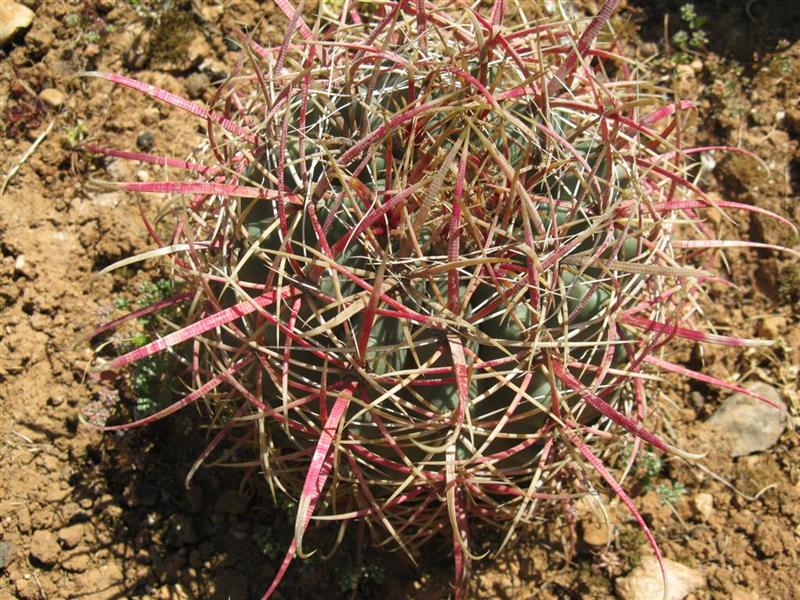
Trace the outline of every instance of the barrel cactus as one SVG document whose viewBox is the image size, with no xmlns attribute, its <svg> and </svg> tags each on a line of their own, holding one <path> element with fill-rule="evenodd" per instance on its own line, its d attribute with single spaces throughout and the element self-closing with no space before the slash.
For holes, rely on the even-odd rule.
<svg viewBox="0 0 800 600">
<path fill-rule="evenodd" d="M 718 249 L 743 242 L 719 241 L 703 215 L 708 211 L 753 211 L 784 221 L 753 206 L 711 199 L 695 184 L 696 154 L 708 149 L 681 147 L 681 130 L 696 111 L 692 101 L 666 99 L 662 91 L 640 80 L 637 66 L 624 57 L 607 23 L 618 1 L 608 0 L 593 19 L 573 21 L 507 12 L 502 0 L 483 13 L 464 4 L 412 1 L 322 3 L 313 31 L 288 0 L 275 0 L 288 19 L 284 43 L 268 49 L 242 34 L 243 59 L 206 108 L 122 75 L 92 73 L 188 112 L 207 126 L 208 139 L 192 161 L 94 146 L 90 150 L 186 172 L 185 180 L 122 183 L 130 192 L 173 194 L 177 218 L 170 240 L 146 224 L 158 248 L 137 258 L 167 257 L 181 292 L 111 324 L 180 305 L 186 322 L 172 326 L 165 320 L 158 338 L 99 366 L 111 372 L 164 351 L 184 352 L 179 374 L 189 390 L 183 399 L 117 430 L 143 425 L 204 400 L 217 431 L 202 459 L 227 438 L 250 439 L 270 489 L 298 500 L 294 539 L 266 597 L 272 593 L 295 555 L 308 553 L 302 539 L 312 520 L 369 520 L 407 554 L 440 532 L 452 538 L 457 597 L 467 588 L 471 521 L 480 520 L 512 532 L 548 507 L 589 492 L 592 481 L 604 482 L 628 507 L 660 558 L 656 542 L 606 461 L 610 439 L 630 442 L 632 463 L 642 443 L 662 452 L 679 452 L 646 427 L 648 379 L 654 371 L 673 372 L 741 392 L 740 387 L 665 361 L 658 351 L 676 338 L 735 346 L 765 343 L 705 333 L 695 316 Z"/>
</svg>

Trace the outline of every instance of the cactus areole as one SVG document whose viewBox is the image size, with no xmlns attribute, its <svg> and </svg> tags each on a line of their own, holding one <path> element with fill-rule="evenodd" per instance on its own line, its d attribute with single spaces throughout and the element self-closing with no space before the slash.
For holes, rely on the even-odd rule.
<svg viewBox="0 0 800 600">
<path fill-rule="evenodd" d="M 696 110 L 692 102 L 669 99 L 639 79 L 638 67 L 624 58 L 608 23 L 617 1 L 608 0 L 595 18 L 570 21 L 512 11 L 499 0 L 484 14 L 462 2 L 323 3 L 313 31 L 288 0 L 275 0 L 288 19 L 283 44 L 267 49 L 242 34 L 242 60 L 206 108 L 119 74 L 92 73 L 184 110 L 207 126 L 208 140 L 191 161 L 94 146 L 92 151 L 161 165 L 171 171 L 169 181 L 122 184 L 131 192 L 172 194 L 178 215 L 172 239 L 163 239 L 146 223 L 159 249 L 144 256 L 167 256 L 182 293 L 153 307 L 181 306 L 187 322 L 164 330 L 160 338 L 101 366 L 110 371 L 162 351 L 185 353 L 184 370 L 177 374 L 190 390 L 182 400 L 136 422 L 108 428 L 125 429 L 154 421 L 201 399 L 207 403 L 218 431 L 203 459 L 226 438 L 251 439 L 270 489 L 297 499 L 295 537 L 265 598 L 274 590 L 295 555 L 307 552 L 302 539 L 312 520 L 369 520 L 407 554 L 441 532 L 453 539 L 456 596 L 464 594 L 470 557 L 470 522 L 492 523 L 510 533 L 546 508 L 591 491 L 592 482 L 604 483 L 630 510 L 660 558 L 647 526 L 605 463 L 611 439 L 631 445 L 631 462 L 642 445 L 676 452 L 646 427 L 648 378 L 654 370 L 672 371 L 731 389 L 738 387 L 665 361 L 657 351 L 674 338 L 730 345 L 761 343 L 701 332 L 693 318 L 716 251 L 730 242 L 717 240 L 702 216 L 706 210 L 766 211 L 708 197 L 694 183 L 699 148 L 681 148 L 681 130 Z"/>
</svg>

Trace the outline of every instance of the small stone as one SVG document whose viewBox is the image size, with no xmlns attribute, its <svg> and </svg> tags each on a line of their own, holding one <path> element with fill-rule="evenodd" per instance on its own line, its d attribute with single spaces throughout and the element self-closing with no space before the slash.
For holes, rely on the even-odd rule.
<svg viewBox="0 0 800 600">
<path fill-rule="evenodd" d="M 223 16 L 224 12 L 224 5 L 219 5 L 217 6 L 204 6 L 200 9 L 200 13 L 203 19 L 208 22 L 215 22 Z"/>
<path fill-rule="evenodd" d="M 652 42 L 647 42 L 642 44 L 641 44 L 639 48 L 641 53 L 643 57 L 650 57 L 655 55 L 658 53 L 659 49 L 657 44 Z"/>
<path fill-rule="evenodd" d="M 143 152 L 148 152 L 152 150 L 154 146 L 154 135 L 150 132 L 143 132 L 138 135 L 136 141 L 136 145 L 139 150 Z"/>
<path fill-rule="evenodd" d="M 694 69 L 689 65 L 681 64 L 676 67 L 676 76 L 678 80 L 682 80 L 694 78 L 695 74 Z"/>
<path fill-rule="evenodd" d="M 35 13 L 27 7 L 17 2 L 4 2 L 0 11 L 0 47 L 9 42 L 32 24 Z"/>
<path fill-rule="evenodd" d="M 646 556 L 640 565 L 625 577 L 616 580 L 616 590 L 619 597 L 623 600 L 651 600 L 662 597 L 663 591 L 663 581 L 659 564 L 655 557 Z M 666 600 L 683 600 L 687 596 L 705 586 L 705 579 L 704 575 L 695 570 L 668 559 L 664 559 L 667 584 Z"/>
<path fill-rule="evenodd" d="M 708 420 L 708 425 L 725 433 L 730 445 L 729 455 L 734 458 L 766 450 L 776 443 L 786 427 L 786 409 L 776 389 L 764 383 L 758 383 L 748 388 L 781 408 L 776 408 L 760 400 L 741 393 L 732 394 Z"/>
<path fill-rule="evenodd" d="M 786 319 L 781 316 L 770 316 L 762 319 L 758 329 L 758 335 L 763 338 L 770 340 L 775 340 L 782 336 L 786 329 Z"/>
<path fill-rule="evenodd" d="M 24 275 L 26 272 L 25 268 L 26 266 L 26 260 L 24 254 L 21 254 L 16 257 L 14 264 L 14 268 L 16 273 Z"/>
<path fill-rule="evenodd" d="M 694 72 L 697 73 L 701 72 L 703 69 L 704 64 L 703 63 L 699 58 L 695 58 L 695 59 L 691 61 L 690 65 Z"/>
<path fill-rule="evenodd" d="M 60 549 L 59 545 L 54 534 L 47 530 L 37 530 L 31 538 L 30 551 L 31 559 L 39 563 L 44 566 L 52 566 L 57 562 Z"/>
<path fill-rule="evenodd" d="M 61 91 L 53 88 L 48 88 L 40 91 L 39 97 L 43 102 L 52 108 L 59 108 L 64 104 L 66 97 Z"/>
<path fill-rule="evenodd" d="M 712 494 L 702 492 L 695 495 L 692 502 L 695 512 L 705 521 L 710 519 L 714 512 L 714 502 Z"/>
<path fill-rule="evenodd" d="M 212 82 L 217 82 L 225 79 L 228 75 L 227 68 L 224 63 L 214 58 L 209 57 L 202 62 L 198 68 L 199 71 L 205 73 Z"/>
<path fill-rule="evenodd" d="M 210 78 L 204 73 L 195 72 L 191 74 L 186 80 L 186 90 L 190 98 L 195 99 L 201 98 L 210 85 Z"/>
<path fill-rule="evenodd" d="M 86 530 L 85 524 L 80 523 L 63 528 L 59 531 L 58 538 L 65 547 L 69 549 L 73 548 L 79 544 L 84 538 Z"/>
<path fill-rule="evenodd" d="M 136 172 L 135 176 L 137 181 L 142 182 L 146 182 L 150 180 L 150 176 L 148 172 L 145 170 L 140 170 Z"/>
<path fill-rule="evenodd" d="M 7 542 L 0 542 L 0 571 L 3 571 L 11 562 L 14 558 L 15 548 L 14 544 Z"/>
<path fill-rule="evenodd" d="M 119 205 L 122 201 L 122 195 L 116 192 L 107 192 L 105 193 L 95 193 L 87 195 L 89 199 L 98 209 L 107 208 L 113 208 Z"/>
<path fill-rule="evenodd" d="M 689 396 L 689 399 L 693 407 L 698 411 L 702 409 L 705 403 L 705 398 L 702 393 L 696 391 L 692 391 Z"/>
<path fill-rule="evenodd" d="M 596 502 L 587 496 L 576 501 L 575 508 L 579 518 L 581 538 L 585 543 L 594 546 L 606 546 L 613 540 L 613 524 L 611 521 L 611 514 L 605 515 Z"/>
<path fill-rule="evenodd" d="M 97 57 L 100 53 L 100 47 L 94 43 L 89 43 L 84 50 L 84 56 L 91 59 Z"/>
</svg>

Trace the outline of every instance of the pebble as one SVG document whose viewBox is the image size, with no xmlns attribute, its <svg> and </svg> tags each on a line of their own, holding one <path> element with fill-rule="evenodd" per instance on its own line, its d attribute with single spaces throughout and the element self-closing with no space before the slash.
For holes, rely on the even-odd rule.
<svg viewBox="0 0 800 600">
<path fill-rule="evenodd" d="M 4 570 L 12 561 L 14 557 L 15 549 L 14 543 L 6 542 L 0 542 L 0 571 Z"/>
<path fill-rule="evenodd" d="M 695 495 L 692 502 L 695 511 L 704 521 L 708 521 L 714 513 L 714 500 L 712 495 L 708 493 L 702 492 Z"/>
<path fill-rule="evenodd" d="M 652 42 L 645 42 L 640 45 L 639 49 L 643 57 L 648 57 L 655 56 L 659 52 L 659 48 L 657 44 Z"/>
<path fill-rule="evenodd" d="M 30 547 L 30 554 L 31 558 L 44 566 L 52 566 L 57 562 L 60 548 L 55 535 L 51 532 L 47 530 L 36 530 L 31 538 Z"/>
<path fill-rule="evenodd" d="M 695 74 L 694 69 L 689 65 L 681 64 L 676 67 L 676 76 L 678 80 L 689 79 L 694 78 Z"/>
<path fill-rule="evenodd" d="M 185 83 L 188 96 L 193 99 L 197 99 L 202 97 L 205 91 L 209 88 L 210 80 L 208 76 L 204 73 L 195 72 L 188 76 Z"/>
<path fill-rule="evenodd" d="M 608 514 L 608 519 L 604 516 L 596 501 L 587 496 L 579 499 L 575 504 L 575 508 L 580 520 L 581 539 L 587 544 L 600 547 L 608 545 L 613 540 L 613 524 L 611 514 Z"/>
<path fill-rule="evenodd" d="M 136 142 L 137 149 L 143 152 L 149 152 L 153 149 L 154 145 L 154 137 L 153 133 L 148 131 L 140 133 L 137 137 Z"/>
<path fill-rule="evenodd" d="M 786 409 L 776 389 L 766 383 L 758 383 L 749 387 L 749 389 L 765 397 L 782 409 L 778 409 L 759 400 L 740 393 L 730 395 L 707 421 L 708 425 L 718 429 L 727 435 L 730 445 L 729 455 L 734 458 L 766 450 L 776 443 L 786 427 Z"/>
<path fill-rule="evenodd" d="M 52 108 L 59 108 L 64 104 L 66 97 L 64 93 L 54 88 L 46 88 L 39 93 L 39 99 Z"/>
<path fill-rule="evenodd" d="M 658 562 L 655 557 L 647 555 L 643 560 L 641 564 L 625 577 L 616 580 L 616 590 L 619 597 L 623 600 L 650 600 L 662 598 L 663 590 L 662 574 Z M 705 578 L 702 573 L 671 560 L 664 559 L 667 583 L 667 600 L 683 600 L 687 596 L 705 586 Z"/>
<path fill-rule="evenodd" d="M 15 272 L 22 275 L 26 275 L 26 260 L 24 254 L 21 254 L 16 257 L 14 264 L 14 268 Z"/>
<path fill-rule="evenodd" d="M 35 13 L 27 7 L 17 2 L 3 2 L 2 10 L 0 12 L 0 46 L 3 46 L 32 24 Z"/>
<path fill-rule="evenodd" d="M 704 65 L 702 61 L 698 58 L 695 58 L 695 59 L 691 61 L 690 65 L 695 73 L 698 73 L 702 71 Z"/>
</svg>

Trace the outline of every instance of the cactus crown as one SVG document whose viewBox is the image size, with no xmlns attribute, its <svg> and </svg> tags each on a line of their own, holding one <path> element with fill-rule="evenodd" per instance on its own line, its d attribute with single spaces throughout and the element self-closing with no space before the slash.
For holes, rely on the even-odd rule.
<svg viewBox="0 0 800 600">
<path fill-rule="evenodd" d="M 270 593 L 294 556 L 312 517 L 373 520 L 407 553 L 444 529 L 453 539 L 458 591 L 464 587 L 470 518 L 496 524 L 511 532 L 543 504 L 587 492 L 594 475 L 605 481 L 631 510 L 657 551 L 648 528 L 602 461 L 612 439 L 628 439 L 670 452 L 672 447 L 644 427 L 648 367 L 712 379 L 657 358 L 655 351 L 675 337 L 733 345 L 758 342 L 703 333 L 688 326 L 712 262 L 701 254 L 722 246 L 701 218 L 705 209 L 758 209 L 713 201 L 692 183 L 689 156 L 699 150 L 680 148 L 680 132 L 695 106 L 689 101 L 666 103 L 658 91 L 644 86 L 614 40 L 594 43 L 617 3 L 610 0 L 589 23 L 504 16 L 505 2 L 497 0 L 488 15 L 422 1 L 387 2 L 365 15 L 346 2 L 340 15 L 322 12 L 313 32 L 286 0 L 275 0 L 290 20 L 283 45 L 268 49 L 243 36 L 243 64 L 217 92 L 211 111 L 121 75 L 98 74 L 197 115 L 208 124 L 208 141 L 198 163 L 94 147 L 97 152 L 184 169 L 195 176 L 186 182 L 125 183 L 129 191 L 185 194 L 172 241 L 153 237 L 170 257 L 184 292 L 152 308 L 184 304 L 189 323 L 105 365 L 111 370 L 190 340 L 192 351 L 183 375 L 193 391 L 181 401 L 121 429 L 151 422 L 205 397 L 220 428 L 204 457 L 226 436 L 255 436 L 270 488 L 299 498 L 294 540 Z"/>
</svg>

